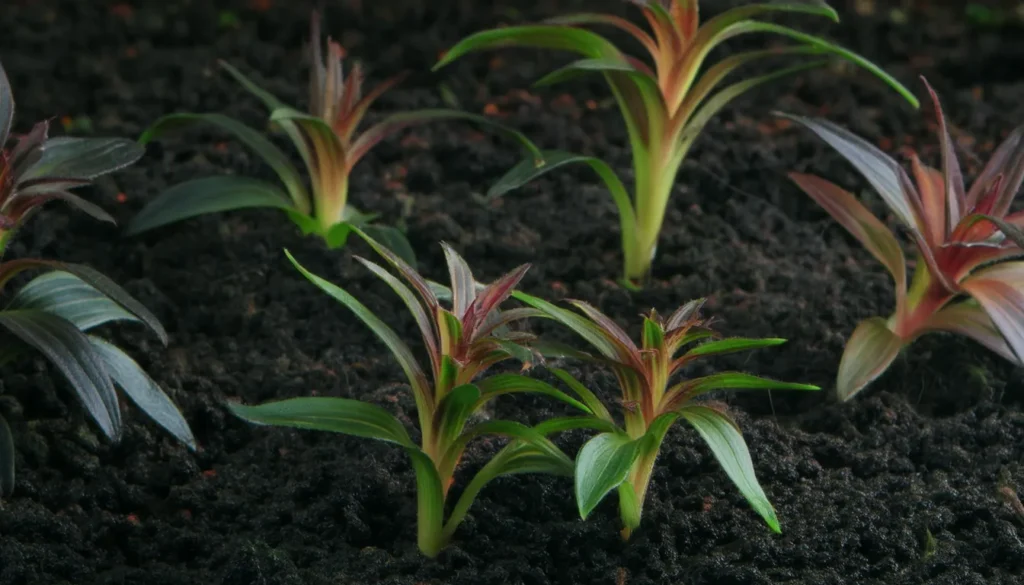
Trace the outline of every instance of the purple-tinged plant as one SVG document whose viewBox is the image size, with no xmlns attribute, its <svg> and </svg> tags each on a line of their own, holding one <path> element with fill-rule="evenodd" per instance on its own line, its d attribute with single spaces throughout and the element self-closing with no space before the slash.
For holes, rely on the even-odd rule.
<svg viewBox="0 0 1024 585">
<path fill-rule="evenodd" d="M 533 336 L 509 329 L 512 324 L 540 313 L 527 307 L 498 311 L 530 266 L 521 266 L 485 287 L 479 288 L 466 262 L 451 248 L 444 245 L 451 281 L 451 308 L 443 307 L 431 284 L 400 258 L 357 228 L 352 228 L 380 254 L 405 282 L 378 264 L 362 258 L 357 259 L 394 290 L 412 314 L 418 326 L 429 360 L 426 369 L 416 360 L 410 347 L 385 323 L 343 289 L 307 271 L 289 253 L 288 258 L 307 279 L 352 311 L 388 348 L 404 372 L 415 399 L 421 438 L 417 446 L 399 420 L 378 406 L 352 399 L 329 397 L 294 398 L 255 406 L 229 405 L 234 414 L 254 423 L 338 432 L 397 444 L 409 454 L 416 473 L 418 492 L 418 545 L 425 555 L 435 557 L 448 542 L 482 488 L 494 478 L 516 473 L 541 472 L 571 476 L 572 461 L 545 437 L 549 434 L 570 428 L 602 426 L 582 417 L 549 420 L 533 428 L 512 421 L 492 420 L 468 425 L 472 416 L 499 395 L 520 392 L 537 392 L 561 400 L 591 415 L 590 409 L 570 396 L 539 381 L 516 374 L 506 373 L 482 377 L 491 366 L 516 358 L 528 365 L 535 357 L 529 348 Z M 473 477 L 445 518 L 445 509 L 456 468 L 469 442 L 490 434 L 514 439 Z"/>
<path fill-rule="evenodd" d="M 940 331 L 966 335 L 1018 365 L 1024 355 L 1024 262 L 1007 260 L 1024 255 L 1019 229 L 1024 225 L 1024 213 L 1009 210 L 1024 178 L 1024 125 L 1016 129 L 996 150 L 971 187 L 967 190 L 937 94 L 928 86 L 937 118 L 942 171 L 924 165 L 915 154 L 910 158 L 913 179 L 896 161 L 865 140 L 828 121 L 788 116 L 811 130 L 843 156 L 864 176 L 911 236 L 918 255 L 908 284 L 904 254 L 893 232 L 850 193 L 821 177 L 793 172 L 789 176 L 886 267 L 894 279 L 896 308 L 889 318 L 873 317 L 860 322 L 847 342 L 840 364 L 836 384 L 839 397 L 846 401 L 887 370 L 901 350 L 925 333 Z"/>
<path fill-rule="evenodd" d="M 488 194 L 497 197 L 551 170 L 574 162 L 591 166 L 610 191 L 619 213 L 624 263 L 624 285 L 635 287 L 648 275 L 676 176 L 687 154 L 709 120 L 733 99 L 764 83 L 825 62 L 819 61 L 783 68 L 715 90 L 736 68 L 776 56 L 831 54 L 862 67 L 886 82 L 916 107 L 917 99 L 893 78 L 862 57 L 818 37 L 780 25 L 753 20 L 756 16 L 773 12 L 803 13 L 838 20 L 838 14 L 822 0 L 788 0 L 734 7 L 700 25 L 697 0 L 627 0 L 641 9 L 654 35 L 625 19 L 608 14 L 584 13 L 555 18 L 539 25 L 513 26 L 480 32 L 463 39 L 444 55 L 435 70 L 473 51 L 505 47 L 531 47 L 569 51 L 580 54 L 583 58 L 542 78 L 535 85 L 548 85 L 589 73 L 601 73 L 609 84 L 626 123 L 633 159 L 634 181 L 632 196 L 611 167 L 597 158 L 560 152 L 544 152 L 540 160 L 525 160 L 500 180 Z M 737 36 L 760 32 L 778 35 L 797 41 L 797 46 L 742 52 L 726 57 L 700 74 L 709 53 L 725 41 Z M 651 65 L 624 52 L 603 37 L 578 26 L 609 25 L 634 37 L 650 55 Z"/>
<path fill-rule="evenodd" d="M 592 347 L 596 354 L 564 349 L 562 356 L 582 359 L 611 369 L 619 384 L 624 427 L 620 427 L 595 394 L 564 370 L 549 367 L 550 371 L 577 394 L 594 419 L 611 427 L 589 440 L 579 452 L 575 466 L 575 490 L 580 514 L 584 519 L 613 488 L 618 490 L 620 515 L 624 526 L 622 536 L 626 540 L 640 524 L 642 511 L 654 465 L 667 431 L 681 417 L 698 431 L 734 484 L 773 531 L 780 532 L 777 516 L 756 479 L 749 452 L 738 426 L 721 404 L 698 399 L 714 391 L 733 389 L 768 389 L 819 390 L 816 386 L 776 381 L 738 372 L 726 372 L 695 378 L 674 379 L 697 359 L 783 344 L 785 339 L 719 338 L 699 313 L 704 301 L 699 299 L 685 304 L 666 319 L 653 310 L 644 320 L 641 345 L 637 345 L 617 323 L 586 302 L 571 301 L 582 315 L 518 291 L 513 296 L 575 332 Z"/>
<path fill-rule="evenodd" d="M 146 325 L 166 345 L 168 335 L 155 316 L 114 282 L 87 266 L 35 259 L 17 259 L 0 262 L 0 294 L 14 277 L 28 270 L 47 270 L 14 293 L 0 312 L 0 365 L 33 351 L 45 357 L 69 382 L 76 395 L 95 422 L 109 439 L 118 440 L 122 432 L 121 405 L 116 388 L 120 388 L 139 408 L 179 440 L 194 450 L 196 441 L 182 415 L 155 381 L 123 350 L 88 331 L 111 322 L 136 322 Z M 114 222 L 106 212 L 68 190 L 88 185 L 96 177 L 128 166 L 140 157 L 143 149 L 133 141 L 113 138 L 47 138 L 48 123 L 38 122 L 27 135 L 17 137 L 13 146 L 8 147 L 14 111 L 14 100 L 6 74 L 0 65 L 0 257 L 22 224 L 48 201 L 61 199 L 97 218 Z M 0 496 L 12 492 L 15 480 L 15 456 L 14 435 L 8 422 L 0 415 Z"/>
<path fill-rule="evenodd" d="M 259 132 L 223 114 L 176 113 L 165 116 L 153 124 L 139 139 L 144 144 L 174 130 L 200 123 L 210 124 L 233 135 L 257 154 L 274 170 L 284 187 L 256 179 L 233 176 L 217 176 L 186 181 L 165 191 L 141 210 L 128 227 L 128 234 L 135 234 L 198 215 L 247 208 L 278 208 L 284 210 L 304 234 L 315 234 L 323 238 L 330 248 L 344 246 L 353 226 L 372 234 L 411 261 L 414 253 L 402 233 L 397 229 L 370 223 L 378 216 L 360 212 L 349 203 L 350 176 L 353 169 L 370 150 L 386 138 L 407 127 L 435 120 L 462 119 L 493 127 L 517 140 L 538 157 L 540 152 L 522 134 L 500 126 L 487 117 L 448 109 L 428 109 L 392 114 L 359 133 L 358 129 L 374 102 L 403 79 L 404 75 L 391 77 L 364 94 L 364 72 L 358 63 L 346 74 L 343 68 L 344 50 L 340 44 L 328 38 L 326 59 L 322 52 L 319 16 L 314 13 L 311 26 L 309 113 L 299 112 L 259 87 L 226 61 L 219 63 L 242 87 L 261 101 L 270 112 L 269 120 L 285 133 L 298 151 L 306 167 L 309 189 L 288 156 Z"/>
</svg>

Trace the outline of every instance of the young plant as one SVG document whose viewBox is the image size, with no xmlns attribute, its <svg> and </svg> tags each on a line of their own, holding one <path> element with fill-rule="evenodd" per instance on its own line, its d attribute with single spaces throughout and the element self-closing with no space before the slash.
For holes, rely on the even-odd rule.
<svg viewBox="0 0 1024 585">
<path fill-rule="evenodd" d="M 154 315 L 111 280 L 87 266 L 35 259 L 16 259 L 0 263 L 0 294 L 13 278 L 29 270 L 47 270 L 15 292 L 0 313 L 1 365 L 32 351 L 44 356 L 66 378 L 80 401 L 108 439 L 119 440 L 122 431 L 121 406 L 115 387 L 119 387 L 143 412 L 193 450 L 196 443 L 186 422 L 162 389 L 121 349 L 89 331 L 106 323 L 127 321 L 145 324 L 166 345 L 167 334 Z M 37 123 L 27 135 L 19 136 L 12 147 L 8 148 L 15 103 L 4 70 L 0 65 L 0 257 L 18 228 L 46 202 L 59 198 L 101 220 L 114 221 L 98 207 L 68 191 L 89 184 L 93 178 L 127 166 L 140 157 L 143 149 L 130 140 L 116 139 L 47 138 L 47 122 Z M 15 473 L 14 437 L 9 423 L 0 415 L 0 495 L 8 494 L 14 489 Z"/>
<path fill-rule="evenodd" d="M 348 308 L 386 345 L 404 372 L 415 399 L 420 437 L 417 445 L 397 419 L 379 406 L 351 399 L 328 397 L 294 398 L 255 406 L 229 405 L 237 416 L 255 423 L 338 432 L 397 444 L 409 454 L 416 474 L 418 497 L 418 542 L 421 552 L 433 558 L 448 542 L 482 488 L 494 478 L 516 473 L 537 472 L 572 475 L 572 461 L 544 436 L 560 430 L 595 425 L 584 417 L 550 420 L 532 428 L 512 421 L 492 420 L 469 425 L 472 416 L 499 395 L 517 392 L 538 392 L 580 408 L 588 416 L 593 414 L 588 407 L 555 388 L 517 374 L 506 373 L 482 377 L 492 365 L 515 358 L 527 365 L 535 358 L 528 346 L 533 336 L 508 329 L 513 324 L 539 313 L 529 308 L 498 310 L 528 269 L 528 265 L 521 266 L 485 287 L 479 288 L 464 260 L 447 245 L 444 249 L 451 278 L 452 307 L 442 307 L 432 285 L 400 258 L 357 228 L 352 228 L 376 250 L 406 283 L 379 265 L 363 258 L 356 258 L 395 291 L 412 314 L 419 329 L 428 358 L 428 367 L 420 366 L 410 349 L 389 326 L 343 289 L 307 271 L 288 253 L 288 258 L 307 279 Z M 514 439 L 473 477 L 453 506 L 446 521 L 444 515 L 455 470 L 469 442 L 479 437 L 497 435 Z"/>
<path fill-rule="evenodd" d="M 774 531 L 780 532 L 779 522 L 772 507 L 756 479 L 749 452 L 737 424 L 721 404 L 698 399 L 714 391 L 732 389 L 758 389 L 819 390 L 816 386 L 775 381 L 739 372 L 725 372 L 696 378 L 675 380 L 676 375 L 697 359 L 782 344 L 784 339 L 717 338 L 710 321 L 699 316 L 704 300 L 690 301 L 666 319 L 654 311 L 644 318 L 641 345 L 637 345 L 617 323 L 588 303 L 571 301 L 581 315 L 518 291 L 513 296 L 575 332 L 589 344 L 597 353 L 563 350 L 562 355 L 586 360 L 611 368 L 619 384 L 624 425 L 620 428 L 597 396 L 563 369 L 549 368 L 555 376 L 576 392 L 594 417 L 610 428 L 590 439 L 578 453 L 575 468 L 575 490 L 580 514 L 584 519 L 613 488 L 618 490 L 623 539 L 627 539 L 640 524 L 644 503 L 656 458 L 669 428 L 681 417 L 697 430 L 740 492 Z"/>
<path fill-rule="evenodd" d="M 362 132 L 357 131 L 372 104 L 382 95 L 400 82 L 405 75 L 394 76 L 364 94 L 362 67 L 357 64 L 345 75 L 342 64 L 346 53 L 341 45 L 328 38 L 326 61 L 322 55 L 319 17 L 314 13 L 311 28 L 311 62 L 309 114 L 291 108 L 259 87 L 227 62 L 219 63 L 241 86 L 261 101 L 270 112 L 269 120 L 287 135 L 305 163 L 310 189 L 305 184 L 300 173 L 281 150 L 257 131 L 223 114 L 176 113 L 161 118 L 141 136 L 140 142 L 144 144 L 174 130 L 200 123 L 210 124 L 233 135 L 257 154 L 274 170 L 284 188 L 261 180 L 232 176 L 219 176 L 196 179 L 171 187 L 143 208 L 127 228 L 130 235 L 199 215 L 245 208 L 266 207 L 283 209 L 304 234 L 317 234 L 332 248 L 344 246 L 352 227 L 359 227 L 410 259 L 413 252 L 400 230 L 371 223 L 377 215 L 361 213 L 349 203 L 349 185 L 352 169 L 375 146 L 389 136 L 409 126 L 436 120 L 463 119 L 494 127 L 518 140 L 539 157 L 539 152 L 522 134 L 503 128 L 486 117 L 449 109 L 430 109 L 392 114 Z"/>
<path fill-rule="evenodd" d="M 791 179 L 850 233 L 892 274 L 895 286 L 896 311 L 888 318 L 874 317 L 861 321 L 848 340 L 840 363 L 836 385 L 839 397 L 846 401 L 887 370 L 901 350 L 924 333 L 942 331 L 966 335 L 1018 365 L 1024 355 L 1024 262 L 1006 260 L 1024 255 L 1020 229 L 1024 224 L 1024 213 L 1009 211 L 1024 178 L 1024 126 L 1019 127 L 998 147 L 969 190 L 965 188 L 963 177 L 937 94 L 928 86 L 935 107 L 942 171 L 925 166 L 915 154 L 910 157 L 913 179 L 896 161 L 865 140 L 828 121 L 788 116 L 811 130 L 849 161 L 877 192 L 895 216 L 910 233 L 918 254 L 908 286 L 905 256 L 893 232 L 850 193 L 821 177 L 791 172 Z"/>
<path fill-rule="evenodd" d="M 818 37 L 752 18 L 773 11 L 803 13 L 839 20 L 836 12 L 821 0 L 793 0 L 762 3 L 733 8 L 699 25 L 698 0 L 629 0 L 641 9 L 654 34 L 622 18 L 606 14 L 586 13 L 555 18 L 539 25 L 513 26 L 476 33 L 453 46 L 435 67 L 439 68 L 472 51 L 510 46 L 548 48 L 574 52 L 584 57 L 540 79 L 536 86 L 550 85 L 588 73 L 600 73 L 605 77 L 619 106 L 627 128 L 633 159 L 634 180 L 633 197 L 609 165 L 594 157 L 558 152 L 543 152 L 543 164 L 527 160 L 513 169 L 491 189 L 489 196 L 499 196 L 547 172 L 571 163 L 583 163 L 592 167 L 610 191 L 619 213 L 626 285 L 635 287 L 648 275 L 656 250 L 658 239 L 678 171 L 693 144 L 709 120 L 730 101 L 760 84 L 823 63 L 818 61 L 788 67 L 731 84 L 715 91 L 727 76 L 744 65 L 777 56 L 831 54 L 863 67 L 893 87 L 916 107 L 917 100 L 893 78 L 862 57 Z M 727 39 L 757 31 L 795 39 L 797 46 L 742 52 L 726 57 L 699 75 L 709 53 Z M 632 57 L 601 36 L 577 27 L 602 24 L 621 29 L 636 39 L 650 55 L 651 63 Z"/>
</svg>

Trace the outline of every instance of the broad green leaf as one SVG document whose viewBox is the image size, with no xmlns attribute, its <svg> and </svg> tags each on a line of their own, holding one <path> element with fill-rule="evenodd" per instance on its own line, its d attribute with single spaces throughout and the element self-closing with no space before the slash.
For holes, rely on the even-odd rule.
<svg viewBox="0 0 1024 585">
<path fill-rule="evenodd" d="M 603 420 L 588 414 L 588 416 L 575 416 L 554 418 L 546 420 L 534 426 L 533 429 L 542 435 L 547 436 L 556 433 L 580 429 L 591 429 L 606 433 L 614 433 L 620 430 L 612 421 Z"/>
<path fill-rule="evenodd" d="M 884 265 L 894 279 L 897 292 L 897 302 L 901 305 L 904 301 L 906 286 L 906 261 L 900 245 L 892 231 L 849 192 L 828 181 L 815 176 L 797 173 L 790 173 L 789 177 L 809 196 L 824 209 L 853 236 L 880 262 Z"/>
<path fill-rule="evenodd" d="M 546 382 L 517 374 L 506 373 L 493 375 L 477 382 L 481 394 L 478 404 L 473 407 L 475 411 L 487 402 L 501 395 L 515 393 L 536 393 L 545 395 L 570 405 L 588 414 L 592 414 L 591 409 L 583 403 L 577 400 Z"/>
<path fill-rule="evenodd" d="M 484 436 L 500 436 L 522 441 L 531 445 L 548 456 L 561 460 L 565 466 L 571 468 L 571 461 L 563 452 L 541 433 L 534 429 L 518 422 L 503 420 L 489 420 L 475 425 L 464 431 L 454 440 L 450 443 L 442 458 L 439 468 L 443 473 L 452 473 L 464 450 L 471 440 Z"/>
<path fill-rule="evenodd" d="M 344 247 L 347 242 L 349 236 L 352 232 L 353 224 L 343 221 L 334 225 L 327 230 L 326 234 L 323 234 L 324 241 L 329 249 L 336 249 Z M 312 233 L 318 233 L 322 231 L 319 226 L 319 222 L 315 222 L 317 226 Z"/>
<path fill-rule="evenodd" d="M 406 447 L 415 447 L 401 423 L 392 415 L 378 406 L 356 400 L 331 397 L 300 397 L 250 406 L 233 403 L 225 405 L 233 414 L 249 422 L 264 425 L 280 426 L 333 432 L 390 442 Z"/>
<path fill-rule="evenodd" d="M 62 318 L 37 310 L 0 310 L 0 327 L 5 328 L 26 344 L 37 350 L 65 376 L 90 415 L 111 441 L 120 438 L 121 420 L 117 395 L 103 361 L 87 337 L 73 325 Z"/>
<path fill-rule="evenodd" d="M 119 348 L 101 338 L 88 336 L 93 348 L 102 359 L 106 370 L 113 380 L 136 405 L 152 419 L 182 443 L 194 451 L 197 449 L 196 441 L 188 424 L 176 406 L 153 379 L 130 357 Z"/>
<path fill-rule="evenodd" d="M 310 197 L 305 187 L 301 176 L 286 154 L 258 131 L 234 119 L 222 114 L 206 114 L 178 113 L 162 117 L 145 131 L 139 139 L 140 144 L 145 144 L 169 132 L 201 123 L 211 124 L 233 135 L 254 152 L 273 169 L 285 186 L 295 208 L 307 215 L 310 211 Z"/>
<path fill-rule="evenodd" d="M 678 413 L 698 431 L 726 473 L 757 513 L 761 515 L 770 528 L 777 533 L 781 532 L 779 522 L 773 508 L 757 480 L 747 446 L 736 424 L 727 414 L 704 406 L 690 405 L 681 409 Z"/>
<path fill-rule="evenodd" d="M 402 368 L 414 392 L 420 412 L 427 412 L 431 394 L 430 388 L 426 378 L 410 349 L 398 336 L 395 332 L 375 315 L 364 305 L 343 289 L 319 277 L 305 269 L 291 254 L 288 250 L 284 250 L 288 259 L 308 280 L 352 311 L 389 349 Z"/>
<path fill-rule="evenodd" d="M 12 433 L 10 427 L 4 417 L 0 414 L 0 497 L 6 496 L 12 493 L 15 485 L 15 448 Z M 4 81 L 2 68 L 0 70 L 0 99 L 3 98 L 2 90 Z M 0 101 L 0 107 L 4 104 Z"/>
<path fill-rule="evenodd" d="M 376 224 L 362 226 L 361 229 L 369 236 L 391 251 L 412 267 L 417 267 L 417 258 L 414 249 L 403 231 L 397 228 L 389 226 Z"/>
<path fill-rule="evenodd" d="M 260 180 L 234 176 L 216 176 L 187 181 L 169 188 L 147 204 L 130 222 L 125 231 L 127 235 L 133 235 L 182 220 L 202 215 L 226 211 L 251 208 L 273 208 L 289 210 L 295 209 L 288 197 L 279 187 Z"/>
<path fill-rule="evenodd" d="M 418 545 L 422 553 L 429 558 L 435 557 L 447 543 L 447 538 L 443 530 L 444 524 L 445 491 L 440 477 L 431 459 L 417 447 L 409 446 L 405 450 L 410 456 L 416 477 L 417 489 L 417 521 Z"/>
<path fill-rule="evenodd" d="M 468 417 L 477 409 L 477 404 L 481 394 L 480 390 L 472 384 L 464 384 L 451 390 L 441 401 L 435 414 L 437 419 L 436 428 L 443 445 L 454 440 L 463 430 Z"/>
<path fill-rule="evenodd" d="M 74 275 L 63 271 L 52 271 L 36 277 L 20 289 L 8 305 L 7 310 L 34 309 L 44 311 L 69 321 L 79 329 L 84 331 L 112 321 L 138 321 L 140 320 L 106 296 Z"/>
<path fill-rule="evenodd" d="M 607 493 L 619 486 L 626 479 L 631 467 L 639 454 L 639 442 L 622 433 L 602 433 L 589 440 L 582 448 L 577 456 L 575 476 L 575 490 L 580 516 L 585 520 Z"/>
<path fill-rule="evenodd" d="M 58 137 L 48 139 L 43 146 L 41 158 L 20 176 L 21 181 L 50 177 L 90 180 L 102 175 L 127 167 L 142 157 L 145 152 L 144 148 L 134 141 L 118 138 L 92 138 Z"/>
<path fill-rule="evenodd" d="M 683 357 L 695 357 L 702 356 L 721 355 L 738 352 L 767 347 L 777 346 L 786 343 L 786 339 L 776 338 L 762 338 L 758 339 L 746 338 L 728 338 L 714 341 L 706 342 L 688 351 Z"/>
<path fill-rule="evenodd" d="M 862 320 L 847 341 L 840 363 L 836 383 L 839 400 L 848 400 L 887 370 L 899 353 L 904 344 L 903 340 L 890 330 L 885 320 L 878 317 Z"/>
</svg>

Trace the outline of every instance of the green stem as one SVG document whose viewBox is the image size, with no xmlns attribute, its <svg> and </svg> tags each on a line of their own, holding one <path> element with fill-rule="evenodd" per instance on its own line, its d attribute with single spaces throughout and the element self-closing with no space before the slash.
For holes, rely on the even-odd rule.
<svg viewBox="0 0 1024 585">
<path fill-rule="evenodd" d="M 321 235 L 326 236 L 334 226 L 346 221 L 347 198 L 349 186 L 348 176 L 339 179 L 331 189 L 323 188 L 328 193 L 320 192 L 316 193 L 315 212 Z"/>
<path fill-rule="evenodd" d="M 646 169 L 635 169 L 635 198 L 637 214 L 636 241 L 632 247 L 622 246 L 628 257 L 625 260 L 625 279 L 640 286 L 648 277 L 656 251 L 668 204 L 681 163 L 668 153 L 659 153 L 655 151 L 652 155 Z"/>
<path fill-rule="evenodd" d="M 634 463 L 626 482 L 619 488 L 620 504 L 620 513 L 624 526 L 622 532 L 623 539 L 628 540 L 633 532 L 640 524 L 644 503 L 659 449 L 654 449 L 641 454 Z"/>
</svg>

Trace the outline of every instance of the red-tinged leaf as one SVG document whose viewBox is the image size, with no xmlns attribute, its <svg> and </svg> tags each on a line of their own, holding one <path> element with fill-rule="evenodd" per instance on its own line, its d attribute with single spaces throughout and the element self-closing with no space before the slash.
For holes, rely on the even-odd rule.
<svg viewBox="0 0 1024 585">
<path fill-rule="evenodd" d="M 889 329 L 884 319 L 876 317 L 861 321 L 848 340 L 840 363 L 837 379 L 837 394 L 841 401 L 849 400 L 880 375 L 885 372 L 898 355 L 904 344 L 903 340 Z"/>
<path fill-rule="evenodd" d="M 611 15 L 596 13 L 580 13 L 565 16 L 555 17 L 544 21 L 544 24 L 568 26 L 593 25 L 609 25 L 617 28 L 629 34 L 638 40 L 653 58 L 659 54 L 659 50 L 654 40 L 648 33 L 625 18 Z"/>
<path fill-rule="evenodd" d="M 654 1 L 648 0 L 630 0 L 635 4 L 641 7 L 643 13 L 655 35 L 659 49 L 659 53 L 656 59 L 665 59 L 665 63 L 659 64 L 659 68 L 680 58 L 684 47 L 683 43 L 684 39 L 682 31 L 672 16 L 658 0 Z"/>
<path fill-rule="evenodd" d="M 15 146 L 10 152 L 10 163 L 14 168 L 14 177 L 20 177 L 33 165 L 42 158 L 42 147 L 47 140 L 49 121 L 43 121 L 34 124 L 29 133 L 18 136 Z"/>
<path fill-rule="evenodd" d="M 321 17 L 318 11 L 314 10 L 311 16 L 310 25 L 310 65 L 309 88 L 309 107 L 312 112 L 321 112 L 324 106 L 325 69 L 322 55 Z"/>
<path fill-rule="evenodd" d="M 702 357 L 722 355 L 750 350 L 776 346 L 786 343 L 787 339 L 777 338 L 761 338 L 757 339 L 733 337 L 704 343 L 688 351 L 683 357 Z"/>
<path fill-rule="evenodd" d="M 543 312 L 545 316 L 557 321 L 575 332 L 608 359 L 613 360 L 626 361 L 632 359 L 620 344 L 610 337 L 610 335 L 591 321 L 573 312 L 558 307 L 542 299 L 527 294 L 521 291 L 515 291 L 512 296 L 522 302 Z"/>
<path fill-rule="evenodd" d="M 385 80 L 377 85 L 357 102 L 346 117 L 336 123 L 335 130 L 344 142 L 351 142 L 354 133 L 370 108 L 376 100 L 399 84 L 408 77 L 408 73 L 401 73 Z"/>
<path fill-rule="evenodd" d="M 593 415 L 602 421 L 609 423 L 614 424 L 614 420 L 605 406 L 595 394 L 565 370 L 558 368 L 551 367 L 547 369 L 581 398 L 581 401 L 588 407 Z"/>
<path fill-rule="evenodd" d="M 1021 363 L 1024 356 L 1024 291 L 1024 262 L 1007 262 L 979 270 L 961 283 L 962 288 L 976 300 L 989 316 L 1017 357 L 1017 362 Z"/>
<path fill-rule="evenodd" d="M 897 293 L 897 302 L 901 307 L 904 301 L 906 286 L 906 261 L 900 245 L 890 229 L 877 218 L 849 192 L 828 181 L 815 176 L 790 172 L 789 177 L 806 193 L 852 235 L 880 262 L 885 266 L 894 279 Z"/>
<path fill-rule="evenodd" d="M 530 268 L 530 264 L 524 264 L 503 276 L 486 287 L 478 293 L 469 308 L 468 313 L 464 321 L 464 328 L 471 333 L 472 340 L 477 337 L 477 329 L 478 325 L 486 323 L 490 315 L 497 310 L 500 305 L 511 296 L 512 292 L 522 279 Z"/>
<path fill-rule="evenodd" d="M 679 328 L 687 325 L 699 318 L 700 311 L 706 302 L 705 298 L 699 298 L 687 302 L 675 311 L 666 322 L 665 330 L 671 332 Z"/>
<path fill-rule="evenodd" d="M 435 380 L 439 375 L 439 368 L 441 356 L 437 343 L 438 332 L 430 314 L 424 308 L 412 291 L 380 265 L 355 255 L 355 259 L 364 265 L 388 285 L 401 299 L 415 319 L 431 360 Z"/>
<path fill-rule="evenodd" d="M 476 296 L 476 282 L 468 265 L 462 257 L 450 246 L 442 241 L 442 246 L 448 266 L 451 284 L 453 313 L 460 321 L 466 318 L 468 312 Z"/>
<path fill-rule="evenodd" d="M 286 249 L 285 252 L 287 258 L 299 272 L 320 289 L 349 309 L 388 347 L 405 374 L 414 392 L 420 413 L 427 412 L 430 408 L 432 391 L 426 377 L 410 349 L 395 332 L 375 315 L 364 305 L 342 288 L 321 278 L 305 269 Z"/>
<path fill-rule="evenodd" d="M 438 299 L 427 280 L 422 277 L 414 268 L 388 248 L 357 227 L 353 227 L 352 231 L 358 235 L 366 242 L 398 272 L 416 291 L 420 295 L 429 313 L 433 314 L 439 305 Z"/>
<path fill-rule="evenodd" d="M 924 326 L 924 330 L 948 332 L 963 335 L 973 339 L 1009 361 L 1017 363 L 1021 363 L 987 313 L 973 299 L 948 305 L 930 317 Z"/>
<path fill-rule="evenodd" d="M 0 64 L 0 150 L 5 147 L 10 134 L 15 107 L 12 91 L 8 78 L 2 64 Z"/>
<path fill-rule="evenodd" d="M 313 186 L 314 208 L 319 219 L 326 213 L 341 215 L 346 203 L 348 172 L 353 164 L 340 141 L 330 126 L 322 119 L 286 107 L 273 110 L 270 116 L 272 122 L 292 124 L 301 130 L 302 143 L 296 143 L 307 165 Z M 340 217 L 330 219 L 340 220 Z"/>
<path fill-rule="evenodd" d="M 639 349 L 623 328 L 617 324 L 614 320 L 601 312 L 595 307 L 583 301 L 573 300 L 569 301 L 582 312 L 613 340 L 623 348 L 628 354 L 639 354 Z"/>
<path fill-rule="evenodd" d="M 46 191 L 44 185 L 39 185 L 37 190 L 40 194 L 25 197 L 25 193 L 19 192 L 18 197 L 9 203 L 8 216 L 15 218 L 23 218 L 32 209 L 53 200 L 60 200 L 100 221 L 116 224 L 114 218 L 99 206 L 82 198 L 77 195 L 64 190 Z"/>
<path fill-rule="evenodd" d="M 980 203 L 980 198 L 986 194 L 997 178 L 1002 177 L 1002 182 L 995 194 L 995 199 L 989 212 L 1000 216 L 1006 214 L 1024 179 L 1024 126 L 1015 128 L 994 152 L 985 167 L 975 180 L 967 196 L 967 202 L 968 208 L 973 208 Z"/>
<path fill-rule="evenodd" d="M 261 180 L 235 176 L 213 176 L 184 182 L 173 186 L 160 194 L 146 205 L 129 223 L 125 230 L 125 235 L 134 235 L 173 223 L 202 215 L 235 210 L 257 208 L 293 209 L 293 203 L 279 187 Z"/>
<path fill-rule="evenodd" d="M 922 164 L 916 153 L 911 156 L 912 170 L 916 180 L 918 193 L 920 197 L 922 217 L 922 230 L 930 246 L 938 246 L 946 241 L 946 206 L 944 180 L 941 173 L 935 169 Z"/>
<path fill-rule="evenodd" d="M 525 307 L 506 310 L 494 311 L 490 312 L 484 321 L 476 331 L 472 340 L 475 341 L 483 339 L 501 329 L 517 321 L 545 317 L 544 313 L 531 307 Z"/>
<path fill-rule="evenodd" d="M 258 131 L 227 116 L 220 114 L 201 114 L 179 113 L 162 117 L 145 131 L 139 139 L 140 144 L 145 144 L 170 132 L 190 127 L 196 124 L 209 124 L 227 132 L 235 137 L 260 157 L 267 165 L 271 167 L 285 186 L 291 200 L 301 213 L 309 214 L 311 210 L 310 196 L 298 171 L 284 152 Z"/>
<path fill-rule="evenodd" d="M 951 233 L 956 227 L 967 210 L 965 186 L 954 145 L 949 133 L 939 98 L 934 90 L 924 77 L 921 78 L 932 100 L 935 110 L 938 126 L 942 156 L 942 171 L 944 183 L 944 191 L 946 199 L 946 234 Z"/>
<path fill-rule="evenodd" d="M 669 8 L 673 18 L 676 22 L 685 40 L 689 41 L 696 35 L 699 25 L 699 0 L 676 0 L 671 3 Z"/>
<path fill-rule="evenodd" d="M 542 156 L 540 149 L 522 133 L 501 124 L 489 117 L 456 110 L 438 109 L 427 109 L 393 114 L 364 131 L 352 144 L 347 154 L 347 162 L 350 169 L 370 150 L 386 138 L 408 127 L 433 121 L 450 120 L 462 120 L 475 123 L 512 139 L 520 144 L 534 160 L 541 160 Z"/>
</svg>

